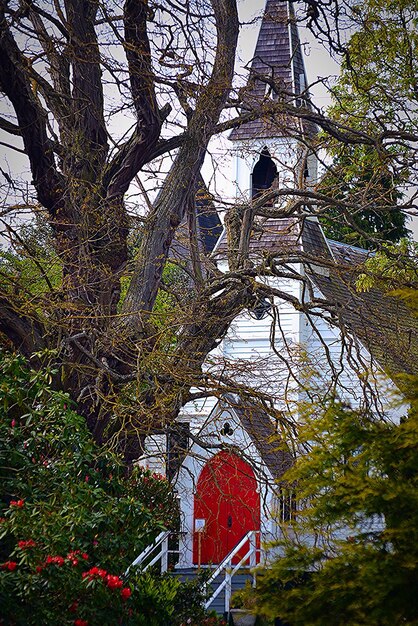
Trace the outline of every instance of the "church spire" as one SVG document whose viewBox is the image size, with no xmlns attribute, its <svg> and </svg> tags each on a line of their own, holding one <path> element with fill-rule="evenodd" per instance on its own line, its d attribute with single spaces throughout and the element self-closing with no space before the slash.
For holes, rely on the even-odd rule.
<svg viewBox="0 0 418 626">
<path fill-rule="evenodd" d="M 260 106 L 269 97 L 274 98 L 283 98 L 293 101 L 296 106 L 302 101 L 297 97 L 302 94 L 306 97 L 306 91 L 307 82 L 302 52 L 292 3 L 284 0 L 267 0 L 254 55 L 251 64 L 248 82 L 245 91 L 244 100 L 251 108 Z M 278 124 L 261 119 L 257 119 L 234 129 L 230 135 L 230 140 L 245 140 L 263 137 L 273 137 L 278 135 Z"/>
</svg>

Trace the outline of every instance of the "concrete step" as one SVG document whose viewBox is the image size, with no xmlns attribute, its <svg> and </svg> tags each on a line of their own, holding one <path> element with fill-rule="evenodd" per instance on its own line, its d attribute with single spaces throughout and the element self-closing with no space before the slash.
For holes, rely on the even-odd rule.
<svg viewBox="0 0 418 626">
<path fill-rule="evenodd" d="M 232 577 L 231 586 L 232 594 L 245 586 L 246 582 L 248 581 L 252 582 L 252 575 L 248 569 L 241 569 Z M 223 615 L 225 611 L 225 592 L 223 589 L 217 597 L 216 597 L 208 608 L 210 610 L 215 610 L 219 615 Z M 174 570 L 172 574 L 178 577 L 183 581 L 195 579 L 198 570 L 195 568 L 191 569 Z M 225 578 L 225 574 L 223 573 L 218 575 L 211 585 L 213 592 L 216 590 L 220 583 L 222 583 Z"/>
</svg>

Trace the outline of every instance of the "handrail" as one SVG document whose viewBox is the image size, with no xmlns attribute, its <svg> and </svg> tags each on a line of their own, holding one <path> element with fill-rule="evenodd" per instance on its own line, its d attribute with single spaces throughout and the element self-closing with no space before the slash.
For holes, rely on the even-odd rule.
<svg viewBox="0 0 418 626">
<path fill-rule="evenodd" d="M 258 550 L 256 544 L 256 536 L 261 531 L 249 531 L 240 541 L 228 554 L 219 565 L 206 583 L 206 588 L 210 585 L 223 570 L 225 570 L 225 578 L 217 587 L 209 599 L 204 603 L 207 610 L 214 600 L 225 587 L 225 612 L 228 613 L 231 593 L 232 578 L 246 560 L 254 556 L 254 562 L 250 564 L 256 566 L 256 554 Z M 231 569 L 233 558 L 245 544 L 248 540 L 250 544 L 248 552 L 244 555 L 236 565 Z M 255 583 L 255 576 L 253 575 L 254 585 Z"/>
<path fill-rule="evenodd" d="M 249 531 L 240 541 L 227 555 L 219 565 L 207 582 L 207 584 L 211 584 L 212 581 L 219 575 L 226 565 L 235 555 L 243 546 L 250 538 L 250 535 L 254 532 L 258 531 Z"/>
<path fill-rule="evenodd" d="M 125 577 L 128 576 L 130 569 L 139 565 L 160 545 L 167 541 L 170 535 L 170 531 L 163 531 L 156 537 L 152 544 L 148 545 L 140 554 L 130 565 L 125 572 Z M 163 556 L 164 550 L 162 549 L 152 561 L 143 568 L 143 572 L 149 567 L 153 565 Z"/>
<path fill-rule="evenodd" d="M 227 584 L 227 579 L 225 578 L 222 583 L 220 583 L 213 594 L 208 602 L 208 606 L 205 605 L 205 608 L 209 608 L 208 607 L 224 588 Z M 248 559 L 252 552 L 252 548 L 250 548 L 250 549 L 247 553 L 239 562 L 229 574 L 232 580 L 232 578 L 237 571 L 241 566 L 244 561 Z"/>
<path fill-rule="evenodd" d="M 256 554 L 261 551 L 257 546 L 257 535 L 261 532 L 254 530 L 248 532 L 228 554 L 218 566 L 206 583 L 204 587 L 208 588 L 224 569 L 225 571 L 225 578 L 216 588 L 204 606 L 206 610 L 225 587 L 225 612 L 229 613 L 229 606 L 232 589 L 232 578 L 244 563 L 250 558 L 250 567 L 256 566 Z M 155 564 L 159 560 L 161 560 L 161 573 L 166 572 L 168 563 L 168 540 L 171 534 L 170 530 L 160 533 L 150 545 L 146 547 L 127 569 L 125 573 L 125 577 L 129 576 L 130 569 L 140 565 L 161 545 L 160 550 L 142 570 L 144 572 Z M 249 542 L 249 549 L 236 565 L 232 566 L 232 560 L 238 552 L 242 549 L 246 542 Z M 253 573 L 253 581 L 255 586 L 255 576 Z"/>
</svg>

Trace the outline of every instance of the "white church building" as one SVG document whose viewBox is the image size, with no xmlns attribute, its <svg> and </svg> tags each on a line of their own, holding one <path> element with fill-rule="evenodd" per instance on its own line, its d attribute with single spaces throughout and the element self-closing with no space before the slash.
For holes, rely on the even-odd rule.
<svg viewBox="0 0 418 626">
<path fill-rule="evenodd" d="M 275 268 L 275 274 L 258 278 L 274 289 L 274 298 L 261 300 L 252 311 L 244 311 L 234 320 L 226 337 L 208 360 L 207 368 L 218 368 L 227 363 L 239 381 L 255 388 L 263 402 L 250 401 L 249 395 L 232 390 L 219 398 L 211 397 L 186 405 L 179 418 L 175 433 L 154 435 L 147 439 L 147 451 L 140 463 L 159 473 L 169 474 L 179 497 L 181 519 L 178 568 L 190 568 L 219 563 L 247 536 L 248 540 L 234 553 L 233 564 L 246 554 L 252 540 L 256 549 L 252 564 L 260 559 L 258 547 L 280 535 L 282 526 L 292 515 L 296 498 L 281 479 L 297 451 L 285 441 L 298 419 L 301 403 L 306 403 L 314 389 L 337 394 L 352 406 L 375 405 L 376 411 L 385 411 L 391 400 L 391 383 L 383 376 L 381 367 L 408 371 L 405 325 L 409 322 L 401 304 L 386 301 L 376 289 L 359 295 L 353 286 L 357 268 L 367 257 L 367 251 L 326 239 L 317 218 L 306 217 L 259 218 L 252 231 L 249 244 L 250 258 L 256 264 Z M 292 126 L 300 123 L 287 118 L 282 120 L 254 120 L 236 128 L 230 135 L 238 202 L 254 199 L 273 186 L 314 185 L 317 175 L 316 159 L 293 137 Z M 259 77 L 264 75 L 282 82 L 298 101 L 309 102 L 303 57 L 291 3 L 275 0 L 268 0 L 249 74 L 249 98 L 276 97 Z M 226 235 L 223 231 L 210 254 L 220 270 L 228 270 Z M 305 309 L 294 304 L 318 301 L 318 307 Z M 315 133 L 315 127 L 307 125 L 302 132 Z M 265 400 L 268 394 L 273 399 L 269 407 Z"/>
</svg>

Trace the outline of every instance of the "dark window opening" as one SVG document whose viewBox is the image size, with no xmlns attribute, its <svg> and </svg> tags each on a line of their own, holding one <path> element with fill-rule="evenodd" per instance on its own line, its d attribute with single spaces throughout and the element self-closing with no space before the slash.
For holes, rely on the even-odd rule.
<svg viewBox="0 0 418 626">
<path fill-rule="evenodd" d="M 302 74 L 299 74 L 298 81 L 299 84 L 298 87 L 295 84 L 296 91 L 296 95 L 300 96 L 296 98 L 295 103 L 296 107 L 300 107 L 304 105 L 305 103 L 305 93 L 306 87 L 305 76 L 302 72 Z"/>
<path fill-rule="evenodd" d="M 253 170 L 252 177 L 252 199 L 255 199 L 272 186 L 273 182 L 277 177 L 277 168 L 270 156 L 270 155 L 266 147 L 261 153 L 260 157 Z"/>
<path fill-rule="evenodd" d="M 234 431 L 229 422 L 225 422 L 220 432 L 222 436 L 230 436 L 232 435 Z"/>
</svg>

